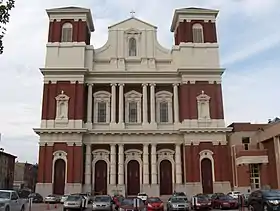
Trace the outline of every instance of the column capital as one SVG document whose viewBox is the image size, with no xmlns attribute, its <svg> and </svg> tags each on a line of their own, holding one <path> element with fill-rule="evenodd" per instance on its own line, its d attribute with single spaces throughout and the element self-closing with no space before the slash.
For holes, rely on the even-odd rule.
<svg viewBox="0 0 280 211">
<path fill-rule="evenodd" d="M 177 83 L 173 83 L 172 85 L 173 87 L 177 87 L 181 84 Z"/>
<path fill-rule="evenodd" d="M 116 147 L 116 144 L 110 144 L 110 147 Z"/>
<path fill-rule="evenodd" d="M 149 84 L 151 87 L 155 87 L 157 85 L 155 83 L 151 83 Z"/>
<path fill-rule="evenodd" d="M 110 86 L 117 86 L 117 83 L 111 83 Z"/>
<path fill-rule="evenodd" d="M 126 84 L 122 83 L 119 83 L 118 86 L 124 86 Z"/>
<path fill-rule="evenodd" d="M 144 87 L 147 87 L 148 85 L 148 83 L 142 83 L 143 88 Z"/>
<path fill-rule="evenodd" d="M 94 86 L 94 84 L 92 83 L 86 83 L 87 86 Z"/>
</svg>

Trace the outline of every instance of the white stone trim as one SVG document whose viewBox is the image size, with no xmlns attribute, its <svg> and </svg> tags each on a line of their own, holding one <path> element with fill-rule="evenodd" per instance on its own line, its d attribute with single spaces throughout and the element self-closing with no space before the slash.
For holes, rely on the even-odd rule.
<svg viewBox="0 0 280 211">
<path fill-rule="evenodd" d="M 95 164 L 99 161 L 105 161 L 107 165 L 107 184 L 110 184 L 110 162 L 109 158 L 110 152 L 107 150 L 102 149 L 99 149 L 92 151 L 93 158 L 92 163 L 92 184 L 96 183 L 95 182 Z"/>
<path fill-rule="evenodd" d="M 155 94 L 156 96 L 156 115 L 157 123 L 162 124 L 167 124 L 165 123 L 160 122 L 160 103 L 165 102 L 169 103 L 168 104 L 168 120 L 167 125 L 169 122 L 169 124 L 173 123 L 173 111 L 172 98 L 173 94 L 171 92 L 165 91 L 160 91 Z"/>
<path fill-rule="evenodd" d="M 195 43 L 204 43 L 204 39 L 203 26 L 199 23 L 195 23 L 192 27 L 193 41 Z M 194 37 L 195 37 L 194 30 L 195 29 L 199 29 L 201 34 L 200 34 L 202 39 L 201 42 L 195 42 Z"/>
<path fill-rule="evenodd" d="M 199 153 L 200 157 L 200 180 L 202 183 L 202 178 L 201 163 L 203 159 L 209 159 L 211 161 L 212 171 L 213 182 L 215 182 L 215 163 L 213 158 L 213 154 L 215 154 L 210 150 L 203 150 Z"/>
<path fill-rule="evenodd" d="M 266 164 L 270 161 L 268 161 L 268 157 L 267 155 L 264 155 L 260 156 L 243 156 L 236 158 L 236 165 L 247 164 Z"/>
<path fill-rule="evenodd" d="M 68 122 L 68 117 L 69 105 L 69 101 L 70 97 L 65 94 L 63 90 L 61 90 L 61 93 L 57 96 L 55 97 L 56 101 L 56 117 L 55 122 L 58 123 L 63 123 L 67 124 Z"/>
<path fill-rule="evenodd" d="M 142 168 L 143 170 L 143 164 L 141 156 L 142 155 L 142 151 L 141 150 L 133 149 L 129 149 L 131 150 L 126 150 L 124 154 L 125 154 L 125 184 L 127 184 L 127 180 L 128 178 L 127 173 L 128 167 L 128 163 L 133 160 L 137 161 L 139 164 L 139 166 L 140 170 L 139 168 L 140 180 L 140 185 L 143 184 L 143 173 Z"/>
<path fill-rule="evenodd" d="M 129 120 L 129 103 L 132 102 L 136 102 L 137 104 L 137 123 L 141 123 L 142 121 L 142 102 L 142 98 L 141 100 L 142 95 L 141 93 L 134 91 L 136 90 L 132 90 L 128 92 L 124 95 L 125 97 L 125 121 L 126 123 L 130 123 Z"/>
<path fill-rule="evenodd" d="M 164 160 L 169 160 L 167 161 L 171 162 L 172 170 L 172 184 L 175 184 L 175 166 L 174 155 L 174 151 L 169 149 L 162 149 L 158 151 L 157 150 L 157 154 L 158 158 L 157 161 L 158 183 L 160 183 L 160 163 Z"/>
<path fill-rule="evenodd" d="M 141 52 L 140 51 L 140 47 L 141 47 L 140 43 L 141 35 L 141 31 L 140 31 L 137 29 L 132 28 L 130 29 L 129 29 L 124 32 L 125 38 L 125 50 L 126 48 L 125 53 L 126 57 L 131 58 L 137 58 L 141 59 L 140 58 L 139 56 Z M 134 38 L 136 41 L 136 56 L 129 56 L 129 46 L 130 48 L 129 43 L 131 38 Z"/>
<path fill-rule="evenodd" d="M 101 124 L 103 124 L 98 122 L 98 103 L 101 102 L 105 102 L 106 104 L 106 123 L 110 123 L 110 108 L 111 94 L 109 92 L 105 91 L 98 91 L 93 94 L 94 98 L 94 123 Z"/>
<path fill-rule="evenodd" d="M 201 120 L 210 120 L 210 97 L 204 93 L 204 91 L 202 90 L 200 95 L 197 96 L 197 101 L 198 115 L 198 119 Z"/>
<path fill-rule="evenodd" d="M 65 163 L 65 185 L 67 182 L 68 173 L 67 162 L 67 154 L 66 152 L 61 150 L 58 150 L 54 152 L 53 155 L 52 170 L 52 183 L 54 183 L 55 168 L 55 164 L 57 160 L 62 159 Z"/>
</svg>

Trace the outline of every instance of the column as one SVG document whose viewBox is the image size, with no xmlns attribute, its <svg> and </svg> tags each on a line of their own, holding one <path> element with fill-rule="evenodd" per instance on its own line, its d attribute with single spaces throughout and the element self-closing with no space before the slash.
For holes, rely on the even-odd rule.
<svg viewBox="0 0 280 211">
<path fill-rule="evenodd" d="M 119 145 L 118 158 L 118 183 L 119 185 L 123 185 L 124 183 L 124 148 L 123 144 L 119 144 L 118 147 Z"/>
<path fill-rule="evenodd" d="M 115 185 L 116 183 L 116 148 L 115 144 L 111 144 L 110 153 L 110 183 L 111 185 Z"/>
<path fill-rule="evenodd" d="M 148 147 L 149 145 L 148 144 L 144 144 L 143 147 L 143 173 L 144 177 L 143 180 L 143 184 L 149 184 L 149 161 L 148 156 L 149 152 Z"/>
<path fill-rule="evenodd" d="M 276 188 L 280 188 L 280 140 L 279 136 L 274 136 L 276 137 L 273 137 L 274 146 L 275 162 L 276 174 L 275 176 L 277 180 L 277 185 L 278 187 Z"/>
<path fill-rule="evenodd" d="M 152 184 L 157 184 L 157 163 L 156 146 L 157 145 L 153 144 L 151 146 L 151 176 Z"/>
<path fill-rule="evenodd" d="M 88 84 L 88 92 L 87 107 L 87 123 L 90 124 L 92 123 L 92 107 L 93 95 L 92 90 L 93 92 L 93 84 Z"/>
<path fill-rule="evenodd" d="M 111 96 L 112 94 L 111 101 L 111 123 L 116 123 L 116 84 L 111 84 Z"/>
<path fill-rule="evenodd" d="M 151 114 L 151 122 L 152 124 L 156 123 L 155 118 L 155 84 L 150 84 L 150 102 L 151 110 L 150 108 L 151 112 L 150 110 Z"/>
<path fill-rule="evenodd" d="M 88 186 L 89 190 L 91 190 L 91 173 L 92 161 L 91 146 L 92 145 L 88 144 L 86 146 L 85 166 L 85 185 Z"/>
<path fill-rule="evenodd" d="M 173 88 L 174 100 L 174 121 L 175 123 L 179 123 L 179 107 L 178 92 L 178 84 L 173 84 Z"/>
<path fill-rule="evenodd" d="M 142 89 L 143 95 L 143 124 L 147 124 L 148 122 L 148 118 L 147 113 L 148 115 L 147 102 L 147 84 L 142 84 L 143 90 Z"/>
<path fill-rule="evenodd" d="M 119 118 L 118 123 L 122 123 L 124 122 L 123 118 L 124 110 L 123 111 L 124 107 L 124 92 L 123 87 L 124 89 L 124 84 L 119 84 Z"/>
<path fill-rule="evenodd" d="M 176 184 L 182 184 L 182 171 L 181 156 L 181 146 L 180 144 L 176 144 L 175 149 L 175 156 L 176 172 Z"/>
</svg>

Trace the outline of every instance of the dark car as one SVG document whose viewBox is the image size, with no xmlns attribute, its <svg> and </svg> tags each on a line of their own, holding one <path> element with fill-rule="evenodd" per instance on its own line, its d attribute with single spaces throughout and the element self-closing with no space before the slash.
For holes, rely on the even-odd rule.
<svg viewBox="0 0 280 211">
<path fill-rule="evenodd" d="M 211 204 L 211 200 L 207 195 L 199 194 L 195 196 L 194 197 L 192 201 L 192 208 L 195 210 L 210 210 L 212 208 Z"/>
<path fill-rule="evenodd" d="M 43 201 L 44 201 L 42 196 L 40 194 L 36 193 L 32 193 L 28 195 L 29 200 L 31 198 L 32 198 L 32 202 L 35 203 L 43 203 Z"/>
<path fill-rule="evenodd" d="M 215 208 L 222 209 L 237 209 L 239 207 L 238 200 L 237 200 L 232 197 L 228 195 L 224 195 L 222 196 L 216 196 L 216 198 L 214 199 L 212 199 L 212 206 L 215 210 Z"/>
<path fill-rule="evenodd" d="M 130 211 L 135 210 L 134 203 L 135 199 L 137 199 L 137 197 L 131 197 L 133 198 L 128 197 L 130 198 L 126 198 L 121 201 L 119 208 L 119 210 L 126 211 Z M 139 202 L 137 209 L 139 211 L 146 211 L 146 206 L 142 200 L 140 199 L 138 199 L 138 204 Z"/>
<path fill-rule="evenodd" d="M 260 211 L 264 210 L 265 211 L 279 211 L 280 209 L 280 190 L 259 190 L 251 193 L 248 199 L 248 206 L 249 210 Z"/>
</svg>

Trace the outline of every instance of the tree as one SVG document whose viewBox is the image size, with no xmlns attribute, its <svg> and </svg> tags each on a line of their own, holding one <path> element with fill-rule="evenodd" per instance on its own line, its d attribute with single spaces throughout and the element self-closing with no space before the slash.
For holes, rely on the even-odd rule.
<svg viewBox="0 0 280 211">
<path fill-rule="evenodd" d="M 5 25 L 9 22 L 10 16 L 10 12 L 13 7 L 14 9 L 15 4 L 15 0 L 0 0 L 0 54 L 4 53 L 3 52 L 4 47 L 3 46 L 3 42 L 2 40 L 5 34 L 6 30 Z"/>
</svg>

